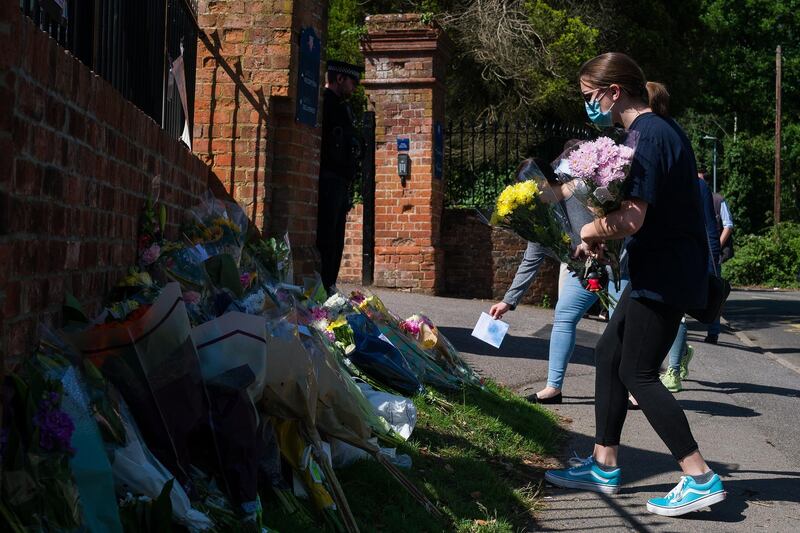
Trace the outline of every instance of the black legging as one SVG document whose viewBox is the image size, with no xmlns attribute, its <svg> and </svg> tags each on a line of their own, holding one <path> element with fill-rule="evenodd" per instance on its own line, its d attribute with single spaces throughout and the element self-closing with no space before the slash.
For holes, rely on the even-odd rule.
<svg viewBox="0 0 800 533">
<path fill-rule="evenodd" d="M 336 283 L 344 248 L 346 220 L 350 205 L 350 194 L 348 182 L 333 174 L 327 173 L 320 178 L 319 185 L 318 210 L 318 219 L 316 245 L 321 257 L 321 279 L 326 290 Z"/>
<path fill-rule="evenodd" d="M 685 415 L 677 401 L 661 382 L 658 376 L 659 368 L 675 338 L 683 314 L 682 310 L 648 299 L 630 297 L 631 288 L 630 284 L 623 292 L 607 327 L 595 349 L 596 364 L 595 407 L 596 429 L 596 443 L 605 446 L 618 446 L 627 411 L 628 391 L 637 400 L 649 422 L 677 460 L 682 459 L 698 449 Z"/>
</svg>

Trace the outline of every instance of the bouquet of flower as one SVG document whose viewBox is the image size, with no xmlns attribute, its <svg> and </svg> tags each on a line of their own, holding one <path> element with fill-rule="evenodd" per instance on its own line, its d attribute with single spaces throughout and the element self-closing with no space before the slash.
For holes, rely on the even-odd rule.
<svg viewBox="0 0 800 533">
<path fill-rule="evenodd" d="M 416 339 L 427 352 L 432 355 L 436 363 L 443 369 L 466 385 L 481 386 L 481 379 L 477 377 L 472 369 L 462 358 L 459 353 L 426 315 L 416 314 L 401 322 L 400 328 Z"/>
<path fill-rule="evenodd" d="M 555 171 L 564 181 L 569 182 L 577 198 L 599 217 L 604 216 L 620 207 L 623 197 L 623 186 L 633 161 L 637 138 L 634 131 L 620 136 L 616 141 L 608 136 L 602 136 L 593 141 L 585 141 L 573 145 L 559 157 Z"/>
<path fill-rule="evenodd" d="M 615 130 L 606 135 L 602 136 L 595 140 L 574 143 L 554 162 L 555 172 L 567 185 L 572 191 L 576 198 L 598 217 L 603 217 L 620 208 L 624 195 L 624 185 L 632 164 L 638 139 L 638 133 Z M 592 259 L 593 264 L 586 269 L 587 275 L 583 279 L 584 285 L 589 291 L 604 293 L 599 287 L 607 283 L 607 275 L 604 268 Z M 620 259 L 623 244 L 621 239 L 605 243 L 605 255 L 611 266 L 615 282 L 619 287 L 620 273 Z"/>
<path fill-rule="evenodd" d="M 570 254 L 570 238 L 559 221 L 560 216 L 556 209 L 555 197 L 539 172 L 542 179 L 538 180 L 530 179 L 510 185 L 503 190 L 497 200 L 495 210 L 492 216 L 491 224 L 510 229 L 526 240 L 538 243 L 548 248 L 560 259 L 566 261 Z"/>
<path fill-rule="evenodd" d="M 63 410 L 64 389 L 61 382 L 46 375 L 34 356 L 24 363 L 21 373 L 9 375 L 2 387 L 3 403 L 5 407 L 0 447 L 3 475 L 0 481 L 0 524 L 4 524 L 12 531 L 19 532 L 31 530 L 41 531 L 56 530 L 70 531 L 78 528 L 83 524 L 78 490 L 70 468 L 70 459 L 76 453 L 71 443 L 75 426 L 73 419 Z"/>
</svg>

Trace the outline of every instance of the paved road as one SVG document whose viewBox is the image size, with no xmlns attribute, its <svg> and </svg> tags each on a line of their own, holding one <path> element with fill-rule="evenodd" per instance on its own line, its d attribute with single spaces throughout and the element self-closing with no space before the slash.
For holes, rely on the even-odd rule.
<svg viewBox="0 0 800 533">
<path fill-rule="evenodd" d="M 800 370 L 800 291 L 737 290 L 732 292 L 726 305 L 724 316 L 735 329 L 741 332 L 754 344 L 795 368 Z"/>
<path fill-rule="evenodd" d="M 628 414 L 620 456 L 625 486 L 620 494 L 611 497 L 547 487 L 545 507 L 528 529 L 532 531 L 583 531 L 603 529 L 610 531 L 755 531 L 800 532 L 800 427 L 797 414 L 800 409 L 800 375 L 726 330 L 717 346 L 701 343 L 705 333 L 699 324 L 690 323 L 690 340 L 697 352 L 684 391 L 678 394 L 702 451 L 712 466 L 723 477 L 730 499 L 711 510 L 699 511 L 674 520 L 647 513 L 644 505 L 647 498 L 666 494 L 679 479 L 677 466 L 640 411 Z M 480 372 L 526 395 L 537 391 L 546 380 L 548 341 L 553 311 L 524 306 L 506 316 L 511 327 L 501 349 L 495 349 L 469 336 L 480 311 L 488 310 L 491 302 L 430 297 L 378 290 L 390 308 L 402 316 L 418 312 L 428 314 Z M 556 459 L 564 462 L 573 450 L 584 456 L 590 452 L 594 433 L 593 402 L 594 379 L 593 347 L 606 324 L 593 320 L 583 320 L 579 326 L 577 345 L 565 384 L 565 404 L 551 408 L 565 419 L 568 436 L 563 455 Z M 792 326 L 784 327 L 779 310 L 770 303 L 772 294 L 735 293 L 728 308 L 732 325 L 746 329 L 748 338 L 761 339 L 779 355 L 792 357 L 798 346 Z M 788 296 L 788 307 L 793 310 L 797 294 Z M 748 316 L 748 309 L 759 309 L 757 316 Z"/>
</svg>

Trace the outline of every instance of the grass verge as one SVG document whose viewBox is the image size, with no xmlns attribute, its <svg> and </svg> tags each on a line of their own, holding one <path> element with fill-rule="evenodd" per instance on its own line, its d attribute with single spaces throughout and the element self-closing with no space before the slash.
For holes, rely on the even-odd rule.
<svg viewBox="0 0 800 533">
<path fill-rule="evenodd" d="M 556 417 L 549 412 L 492 383 L 487 383 L 488 392 L 470 390 L 454 394 L 433 394 L 453 405 L 445 409 L 420 397 L 414 399 L 418 412 L 418 422 L 410 441 L 397 452 L 410 454 L 413 467 L 404 473 L 434 501 L 446 515 L 445 521 L 432 517 L 417 503 L 374 461 L 362 461 L 337 473 L 362 531 L 401 532 L 416 531 L 435 532 L 448 531 L 489 533 L 518 531 L 530 524 L 542 478 L 542 457 L 555 452 L 561 435 Z M 281 531 L 319 531 L 319 524 L 301 523 L 272 506 L 267 506 L 267 524 Z"/>
</svg>

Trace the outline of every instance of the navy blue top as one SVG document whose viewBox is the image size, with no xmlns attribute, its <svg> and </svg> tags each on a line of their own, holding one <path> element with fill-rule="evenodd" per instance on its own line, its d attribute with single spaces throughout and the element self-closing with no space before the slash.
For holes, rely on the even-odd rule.
<svg viewBox="0 0 800 533">
<path fill-rule="evenodd" d="M 708 245 L 694 154 L 689 140 L 679 126 L 672 120 L 653 113 L 645 113 L 636 118 L 629 129 L 640 134 L 629 177 L 626 181 L 626 198 L 638 198 L 648 203 L 645 219 L 640 229 L 628 239 L 627 248 L 632 297 L 653 299 L 683 310 L 705 306 L 707 297 Z"/>
<path fill-rule="evenodd" d="M 698 181 L 704 214 L 704 219 L 707 238 L 709 243 L 710 253 L 708 259 L 709 263 L 708 272 L 718 274 L 716 265 L 718 265 L 721 251 L 719 230 L 716 221 L 716 212 L 714 207 L 713 194 L 704 180 L 698 178 Z"/>
</svg>

